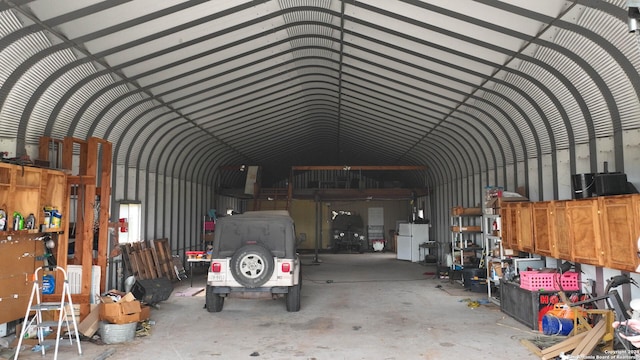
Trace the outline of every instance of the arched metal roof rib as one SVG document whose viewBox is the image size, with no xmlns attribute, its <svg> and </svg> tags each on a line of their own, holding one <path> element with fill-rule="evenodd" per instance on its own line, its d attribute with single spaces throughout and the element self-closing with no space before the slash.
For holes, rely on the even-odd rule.
<svg viewBox="0 0 640 360">
<path fill-rule="evenodd" d="M 559 197 L 558 174 L 597 170 L 601 152 L 612 152 L 616 171 L 624 171 L 624 131 L 640 128 L 640 52 L 635 38 L 626 31 L 626 2 L 592 0 L 519 2 L 490 0 L 460 1 L 379 0 L 345 1 L 275 0 L 215 2 L 201 0 L 157 2 L 144 6 L 138 1 L 65 2 L 54 6 L 51 1 L 0 1 L 0 60 L 7 60 L 0 72 L 0 121 L 3 137 L 16 137 L 16 154 L 36 142 L 39 135 L 105 138 L 114 143 L 114 171 L 124 171 L 124 176 L 155 183 L 123 187 L 127 197 L 152 196 L 139 192 L 173 188 L 188 199 L 202 186 L 215 186 L 216 179 L 239 180 L 238 174 L 217 174 L 216 167 L 233 162 L 276 167 L 270 181 L 288 178 L 282 170 L 298 161 L 310 164 L 339 164 L 357 161 L 372 164 L 427 164 L 431 169 L 425 174 L 408 174 L 409 181 L 435 187 L 444 184 L 464 201 L 477 195 L 476 188 L 495 182 L 499 185 L 534 186 L 539 197 Z M 167 195 L 164 199 L 188 213 L 205 204 Z M 156 227 L 187 237 L 191 229 Z M 582 161 L 576 152 L 577 145 L 585 145 L 588 161 Z M 568 165 L 558 163 L 558 153 L 568 149 Z M 166 204 L 155 204 L 158 212 L 169 213 Z M 598 140 L 603 137 L 611 139 L 611 149 Z M 529 174 L 529 163 L 542 171 Z"/>
</svg>

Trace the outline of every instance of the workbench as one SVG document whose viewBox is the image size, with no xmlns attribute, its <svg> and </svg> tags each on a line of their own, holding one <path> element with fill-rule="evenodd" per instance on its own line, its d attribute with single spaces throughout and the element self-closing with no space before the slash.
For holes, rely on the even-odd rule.
<svg viewBox="0 0 640 360">
<path fill-rule="evenodd" d="M 193 267 L 194 263 L 201 263 L 210 262 L 211 260 L 212 259 L 204 258 L 188 258 L 187 261 L 189 264 L 190 271 L 191 285 L 189 286 L 193 287 Z"/>
</svg>

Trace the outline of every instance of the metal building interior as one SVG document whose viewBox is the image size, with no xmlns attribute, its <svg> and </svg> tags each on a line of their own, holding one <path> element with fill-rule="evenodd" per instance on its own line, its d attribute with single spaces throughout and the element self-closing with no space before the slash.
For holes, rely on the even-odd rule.
<svg viewBox="0 0 640 360">
<path fill-rule="evenodd" d="M 166 0 L 162 1 L 122 0 L 1 0 L 0 7 L 0 147 L 6 158 L 38 158 L 42 139 L 100 139 L 112 143 L 110 221 L 118 221 L 117 203 L 142 203 L 140 236 L 144 239 L 168 238 L 173 249 L 187 250 L 199 246 L 203 215 L 210 209 L 248 208 L 247 199 L 232 192 L 246 186 L 245 166 L 260 166 L 259 187 L 266 189 L 293 188 L 293 192 L 358 171 L 359 200 L 396 199 L 419 202 L 432 225 L 432 238 L 447 244 L 450 238 L 450 209 L 455 206 L 474 207 L 481 203 L 486 185 L 524 194 L 531 201 L 573 199 L 572 175 L 610 172 L 625 173 L 630 184 L 640 186 L 640 45 L 637 30 L 638 2 L 622 0 L 466 0 L 460 1 L 438 0 Z M 587 265 L 581 271 L 600 281 L 621 272 L 617 269 Z M 354 201 L 353 195 L 331 193 L 332 201 Z M 78 167 L 81 150 L 74 148 L 74 167 Z"/>
</svg>

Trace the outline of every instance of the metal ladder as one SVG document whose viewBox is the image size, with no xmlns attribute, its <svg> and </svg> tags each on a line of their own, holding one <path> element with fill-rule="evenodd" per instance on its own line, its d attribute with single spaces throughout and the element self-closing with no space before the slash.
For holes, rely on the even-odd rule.
<svg viewBox="0 0 640 360">
<path fill-rule="evenodd" d="M 40 267 L 36 269 L 33 275 L 33 281 L 34 283 L 21 331 L 14 359 L 17 360 L 22 346 L 22 342 L 31 327 L 35 326 L 40 349 L 43 356 L 45 355 L 47 344 L 45 340 L 46 335 L 45 330 L 49 328 L 56 328 L 54 360 L 57 360 L 58 351 L 63 327 L 66 328 L 68 337 L 71 345 L 73 345 L 73 341 L 72 332 L 75 336 L 75 340 L 77 344 L 78 354 L 82 354 L 77 322 L 73 306 L 72 298 L 69 289 L 67 273 L 62 267 L 57 266 L 54 268 L 47 268 L 53 272 L 58 271 L 62 273 L 64 280 L 60 302 L 42 302 L 42 284 L 38 276 L 39 271 L 44 273 L 44 268 Z M 58 311 L 58 319 L 55 321 L 43 321 L 43 311 Z M 69 314 L 71 318 L 69 322 Z M 34 312 L 33 316 L 30 315 Z"/>
</svg>

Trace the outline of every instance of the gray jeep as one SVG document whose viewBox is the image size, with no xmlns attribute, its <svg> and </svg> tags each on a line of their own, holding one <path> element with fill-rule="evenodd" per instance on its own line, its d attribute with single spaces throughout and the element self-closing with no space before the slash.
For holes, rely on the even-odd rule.
<svg viewBox="0 0 640 360">
<path fill-rule="evenodd" d="M 287 311 L 296 313 L 300 308 L 301 286 L 300 266 L 294 223 L 287 211 L 255 211 L 217 219 L 214 237 L 211 262 L 208 272 L 206 291 L 206 307 L 209 312 L 221 312 L 225 298 L 235 294 L 240 297 L 255 298 L 265 294 L 274 297 L 284 297 Z"/>
</svg>

